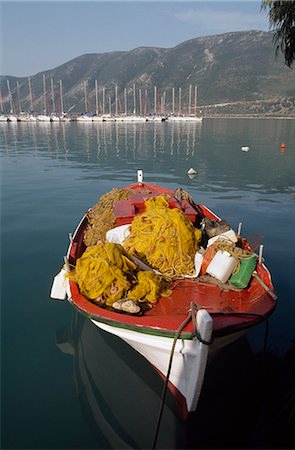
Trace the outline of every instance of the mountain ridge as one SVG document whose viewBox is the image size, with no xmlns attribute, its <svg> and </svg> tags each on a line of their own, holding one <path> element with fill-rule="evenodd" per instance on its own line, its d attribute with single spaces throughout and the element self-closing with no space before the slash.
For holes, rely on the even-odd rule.
<svg viewBox="0 0 295 450">
<path fill-rule="evenodd" d="M 273 34 L 269 32 L 250 30 L 252 31 L 232 32 L 189 39 L 170 48 L 143 46 L 137 47 L 129 51 L 117 51 L 102 53 L 87 53 L 76 57 L 54 68 L 30 76 L 34 98 L 35 110 L 42 110 L 44 102 L 43 89 L 43 73 L 47 81 L 46 91 L 50 94 L 50 79 L 54 79 L 54 96 L 59 104 L 59 80 L 63 81 L 63 93 L 64 109 L 76 112 L 86 109 L 84 84 L 87 83 L 88 111 L 95 111 L 95 80 L 97 80 L 100 106 L 101 109 L 103 87 L 108 101 L 114 111 L 116 85 L 121 107 L 123 113 L 124 91 L 126 89 L 130 111 L 132 104 L 135 84 L 137 98 L 140 89 L 150 113 L 154 111 L 154 86 L 157 86 L 157 108 L 172 111 L 172 88 L 175 88 L 175 108 L 180 108 L 179 88 L 181 88 L 181 111 L 187 112 L 189 100 L 189 85 L 198 87 L 198 112 L 206 111 L 210 105 L 239 104 L 238 108 L 231 108 L 231 112 L 238 114 L 249 112 L 249 103 L 257 103 L 254 109 L 258 113 L 293 114 L 295 102 L 295 72 L 284 65 L 283 58 L 275 59 L 275 52 L 272 39 Z M 7 85 L 9 79 L 13 100 L 17 105 L 17 95 L 16 82 L 19 81 L 22 108 L 28 110 L 30 101 L 27 77 L 0 76 L 0 87 L 7 109 L 10 106 Z M 215 106 L 215 113 L 227 112 L 225 106 Z M 270 106 L 270 99 L 275 99 L 275 106 Z M 278 108 L 278 102 L 286 105 Z M 257 106 L 260 101 L 262 107 Z M 139 108 L 137 99 L 136 108 Z"/>
</svg>

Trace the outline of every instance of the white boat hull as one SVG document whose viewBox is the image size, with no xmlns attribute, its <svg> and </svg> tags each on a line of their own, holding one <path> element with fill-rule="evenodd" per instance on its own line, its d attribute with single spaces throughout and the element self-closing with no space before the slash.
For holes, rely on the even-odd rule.
<svg viewBox="0 0 295 450">
<path fill-rule="evenodd" d="M 169 377 L 169 381 L 185 399 L 188 412 L 196 410 L 197 405 L 203 382 L 208 357 L 209 345 L 202 343 L 196 336 L 193 340 L 183 339 L 177 339 L 173 354 L 173 360 Z M 111 326 L 92 319 L 92 322 L 101 329 L 110 333 L 118 336 L 142 355 L 166 378 L 168 371 L 171 353 L 173 345 L 173 338 L 152 335 L 126 329 Z M 196 317 L 197 323 L 197 328 L 202 340 L 209 342 L 212 334 L 213 321 L 207 310 L 199 310 Z"/>
<path fill-rule="evenodd" d="M 169 117 L 168 118 L 168 122 L 173 121 L 177 121 L 184 122 L 182 121 L 188 122 L 186 121 L 198 122 L 202 122 L 202 117 L 190 116 L 171 116 Z"/>
<path fill-rule="evenodd" d="M 37 117 L 37 121 L 44 122 L 50 122 L 50 117 L 46 115 L 38 115 Z"/>
<path fill-rule="evenodd" d="M 77 117 L 76 121 L 77 120 L 79 122 L 92 122 L 93 119 L 92 116 L 89 116 L 84 115 Z"/>
<path fill-rule="evenodd" d="M 19 115 L 17 119 L 20 122 L 36 122 L 37 120 L 38 119 L 31 114 L 30 114 L 23 113 Z"/>
<path fill-rule="evenodd" d="M 92 119 L 93 122 L 103 122 L 103 117 L 101 116 L 93 116 Z"/>
<path fill-rule="evenodd" d="M 117 116 L 115 119 L 116 121 L 121 122 L 130 122 L 132 123 L 145 122 L 147 121 L 146 117 L 140 116 Z"/>
<path fill-rule="evenodd" d="M 11 114 L 7 116 L 7 121 L 10 122 L 17 122 L 17 117 L 15 115 Z"/>
</svg>

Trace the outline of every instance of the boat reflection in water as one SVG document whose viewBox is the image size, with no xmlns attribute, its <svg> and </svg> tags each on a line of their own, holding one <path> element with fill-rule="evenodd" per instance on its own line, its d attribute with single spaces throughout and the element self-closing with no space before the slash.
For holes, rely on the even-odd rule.
<svg viewBox="0 0 295 450">
<path fill-rule="evenodd" d="M 58 347 L 66 353 L 72 353 L 74 374 L 78 392 L 83 406 L 83 410 L 87 412 L 87 419 L 94 427 L 99 440 L 103 443 L 104 448 L 108 442 L 108 448 L 151 448 L 160 404 L 161 391 L 163 383 L 158 374 L 144 358 L 121 340 L 115 336 L 98 329 L 91 321 L 80 316 L 75 313 L 70 333 L 66 333 L 63 329 L 57 330 L 56 339 Z M 181 436 L 181 431 L 177 426 L 177 438 L 175 435 L 176 409 L 173 413 L 173 401 L 169 397 L 165 406 L 161 426 L 164 430 L 171 429 L 170 433 L 160 436 L 158 442 L 159 448 L 175 448 L 176 442 Z"/>
<path fill-rule="evenodd" d="M 275 442 L 282 442 L 282 432 L 287 445 L 291 441 L 291 429 L 294 418 L 290 412 L 292 407 L 290 386 L 284 384 L 288 375 L 285 362 L 270 353 L 253 354 L 245 335 L 213 356 L 209 361 L 197 411 L 191 414 L 186 421 L 181 418 L 174 400 L 168 391 L 167 394 L 156 448 L 253 448 L 264 446 L 275 449 Z M 73 364 L 74 376 L 85 417 L 93 430 L 100 448 L 152 448 L 161 401 L 163 382 L 156 371 L 147 362 L 143 357 L 117 337 L 98 329 L 91 321 L 75 312 L 70 329 L 59 329 L 56 334 L 57 345 L 62 351 L 73 355 Z M 264 328 L 261 324 L 261 346 L 263 346 Z"/>
</svg>

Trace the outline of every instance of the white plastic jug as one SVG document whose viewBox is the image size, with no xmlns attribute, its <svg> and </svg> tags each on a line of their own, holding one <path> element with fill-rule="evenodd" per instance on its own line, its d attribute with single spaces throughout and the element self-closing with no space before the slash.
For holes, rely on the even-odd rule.
<svg viewBox="0 0 295 450">
<path fill-rule="evenodd" d="M 213 244 L 216 240 L 221 239 L 229 240 L 235 243 L 237 242 L 237 238 L 236 234 L 233 229 L 230 229 L 230 230 L 215 236 L 209 239 L 208 242 L 207 246 L 209 246 Z"/>
<path fill-rule="evenodd" d="M 236 258 L 232 257 L 229 252 L 219 250 L 211 261 L 207 268 L 206 272 L 217 279 L 222 283 L 226 283 L 233 272 L 237 264 Z"/>
</svg>

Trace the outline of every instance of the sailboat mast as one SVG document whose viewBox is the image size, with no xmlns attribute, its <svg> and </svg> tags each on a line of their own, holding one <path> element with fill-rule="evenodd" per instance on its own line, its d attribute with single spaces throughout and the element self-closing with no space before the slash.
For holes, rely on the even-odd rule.
<svg viewBox="0 0 295 450">
<path fill-rule="evenodd" d="M 141 117 L 142 111 L 142 92 L 140 87 L 139 92 L 139 114 Z"/>
<path fill-rule="evenodd" d="M 127 90 L 125 86 L 124 92 L 124 96 L 125 110 L 125 114 L 127 117 Z"/>
<path fill-rule="evenodd" d="M 105 87 L 103 87 L 102 100 L 102 113 L 104 116 L 105 112 Z"/>
<path fill-rule="evenodd" d="M 154 113 L 156 116 L 157 104 L 157 88 L 155 85 L 154 90 Z"/>
<path fill-rule="evenodd" d="M 95 88 L 96 104 L 96 116 L 98 116 L 98 87 L 97 80 L 95 80 Z"/>
<path fill-rule="evenodd" d="M 135 116 L 136 113 L 136 95 L 135 88 L 135 84 L 133 84 L 133 101 L 134 105 L 133 112 Z"/>
<path fill-rule="evenodd" d="M 109 102 L 109 113 L 111 116 L 111 97 L 109 94 L 108 98 Z"/>
<path fill-rule="evenodd" d="M 44 102 L 44 113 L 46 116 L 47 109 L 46 94 L 46 83 L 45 74 L 43 74 L 43 86 Z"/>
<path fill-rule="evenodd" d="M 10 110 L 11 114 L 14 114 L 13 101 L 12 95 L 10 87 L 10 83 L 8 79 L 7 81 L 7 85 L 8 91 L 10 102 Z"/>
<path fill-rule="evenodd" d="M 88 112 L 87 95 L 87 88 L 86 81 L 84 81 L 84 96 L 85 108 L 85 112 Z"/>
<path fill-rule="evenodd" d="M 117 117 L 118 113 L 118 87 L 116 84 L 115 89 L 115 114 Z"/>
<path fill-rule="evenodd" d="M 190 83 L 189 88 L 189 97 L 188 110 L 188 114 L 190 117 L 191 113 L 191 102 L 192 90 L 192 86 Z"/>
<path fill-rule="evenodd" d="M 33 96 L 32 94 L 31 81 L 29 76 L 28 79 L 29 91 L 31 106 L 31 110 L 32 114 L 34 112 L 33 101 Z"/>
<path fill-rule="evenodd" d="M 176 114 L 175 113 L 175 89 L 173 86 L 172 91 L 172 115 Z"/>
<path fill-rule="evenodd" d="M 144 105 L 144 114 L 147 115 L 147 100 L 148 98 L 147 89 L 145 89 Z"/>
<path fill-rule="evenodd" d="M 181 87 L 179 87 L 179 111 L 178 115 L 181 115 Z"/>
<path fill-rule="evenodd" d="M 59 83 L 60 87 L 60 95 L 61 109 L 61 113 L 63 116 L 64 112 L 63 97 L 62 81 L 61 79 Z"/>
<path fill-rule="evenodd" d="M 53 107 L 52 111 L 55 115 L 56 110 L 55 112 L 55 104 L 54 91 L 54 87 L 53 78 L 51 78 L 51 89 L 52 103 L 52 107 Z"/>
<path fill-rule="evenodd" d="M 20 94 L 20 87 L 18 79 L 17 81 L 17 93 L 18 103 L 19 113 L 23 112 L 22 111 L 21 101 Z"/>
<path fill-rule="evenodd" d="M 198 88 L 199 87 L 195 86 L 195 108 L 194 106 L 195 111 L 195 115 L 197 115 L 197 98 Z"/>
</svg>

